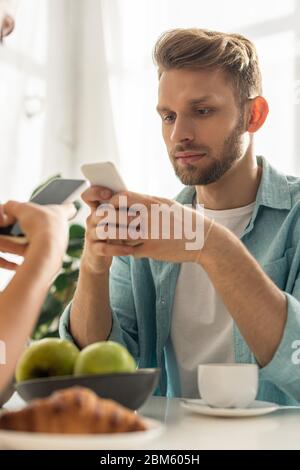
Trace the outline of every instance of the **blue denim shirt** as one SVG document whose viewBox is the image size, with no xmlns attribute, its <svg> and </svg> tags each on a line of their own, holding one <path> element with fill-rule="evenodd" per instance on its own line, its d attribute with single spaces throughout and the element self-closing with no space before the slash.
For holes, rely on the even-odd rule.
<svg viewBox="0 0 300 470">
<path fill-rule="evenodd" d="M 296 404 L 300 399 L 300 364 L 292 360 L 295 355 L 295 340 L 300 340 L 300 277 L 299 273 L 300 253 L 300 178 L 284 175 L 278 172 L 262 157 L 256 157 L 263 170 L 252 217 L 242 236 L 241 240 L 266 273 L 286 295 L 288 314 L 283 336 L 276 352 L 270 363 L 260 369 L 258 399 L 276 402 L 280 404 Z M 170 331 L 172 308 L 180 264 L 156 261 L 145 258 L 136 260 L 132 257 L 114 257 L 110 274 L 110 300 L 113 319 L 113 325 L 109 339 L 124 344 L 134 356 L 140 367 L 160 367 L 162 371 L 158 394 L 170 396 L 180 396 L 180 391 L 177 367 L 171 362 L 166 354 L 166 344 Z M 234 323 L 234 341 L 235 359 L 237 363 L 256 363 L 255 358 L 239 331 L 238 327 Z M 61 316 L 60 333 L 62 337 L 73 340 L 68 330 L 70 305 Z M 191 204 L 195 193 L 195 187 L 185 187 L 176 200 L 183 204 Z M 188 322 L 188 304 L 186 310 L 186 318 Z"/>
</svg>

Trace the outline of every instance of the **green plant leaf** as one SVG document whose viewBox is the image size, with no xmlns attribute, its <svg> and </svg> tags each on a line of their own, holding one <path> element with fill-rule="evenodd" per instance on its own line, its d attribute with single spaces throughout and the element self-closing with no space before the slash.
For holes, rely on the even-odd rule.
<svg viewBox="0 0 300 470">
<path fill-rule="evenodd" d="M 68 286 L 68 274 L 64 273 L 63 273 L 59 275 L 54 282 L 54 284 L 55 288 L 59 291 L 61 291 L 67 288 Z"/>
<path fill-rule="evenodd" d="M 84 243 L 84 239 L 79 239 L 77 238 L 69 241 L 69 245 L 67 251 L 67 253 L 70 257 L 75 258 L 77 259 L 81 257 L 82 252 Z"/>
<path fill-rule="evenodd" d="M 73 249 L 68 252 L 73 258 L 80 259 L 82 254 L 82 249 L 77 250 L 73 250 Z"/>
<path fill-rule="evenodd" d="M 79 239 L 83 239 L 85 236 L 85 228 L 82 226 L 78 224 L 74 224 L 70 226 L 69 233 L 70 240 Z"/>
<path fill-rule="evenodd" d="M 56 329 L 51 331 L 49 330 L 47 325 L 43 325 L 43 326 L 36 330 L 33 336 L 33 339 L 38 340 L 40 340 L 47 337 L 59 337 L 59 331 L 57 327 Z"/>
<path fill-rule="evenodd" d="M 50 293 L 47 296 L 41 312 L 40 316 L 36 325 L 36 330 L 44 324 L 51 323 L 56 317 L 62 313 L 63 309 L 63 304 Z"/>
<path fill-rule="evenodd" d="M 57 328 L 55 331 L 47 331 L 47 332 L 44 337 L 55 337 L 53 338 L 59 337 L 59 332 Z"/>
<path fill-rule="evenodd" d="M 79 274 L 79 269 L 75 269 L 75 270 L 69 273 L 68 276 L 68 280 L 73 282 L 75 281 L 77 282 Z"/>
<path fill-rule="evenodd" d="M 32 335 L 33 339 L 41 339 L 45 337 L 55 337 L 59 336 L 57 327 L 59 319 L 63 311 L 71 300 L 74 294 L 79 274 L 79 260 L 81 257 L 84 244 L 85 228 L 79 224 L 71 224 L 69 231 L 69 244 L 65 255 L 61 273 L 57 276 L 52 285 L 43 306 L 37 323 L 34 331 Z M 52 177 L 51 180 L 59 176 Z M 44 186 L 42 184 L 40 188 Z"/>
<path fill-rule="evenodd" d="M 68 261 L 70 260 L 66 261 L 64 261 L 63 264 L 63 269 L 67 270 L 67 271 L 72 267 L 73 261 L 73 260 Z"/>
<path fill-rule="evenodd" d="M 72 248 L 74 249 L 78 249 L 82 248 L 84 243 L 84 239 L 82 238 L 74 238 L 76 239 L 71 239 L 69 242 L 68 249 Z"/>
</svg>

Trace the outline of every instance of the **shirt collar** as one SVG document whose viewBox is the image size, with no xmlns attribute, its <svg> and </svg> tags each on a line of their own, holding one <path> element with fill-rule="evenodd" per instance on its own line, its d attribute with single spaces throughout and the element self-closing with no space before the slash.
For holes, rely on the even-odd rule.
<svg viewBox="0 0 300 470">
<path fill-rule="evenodd" d="M 258 190 L 256 198 L 256 204 L 257 208 L 262 205 L 272 208 L 282 209 L 286 209 L 290 210 L 292 206 L 291 195 L 286 176 L 278 171 L 270 165 L 264 157 L 258 156 L 257 159 L 257 163 L 263 168 L 261 181 Z"/>
</svg>

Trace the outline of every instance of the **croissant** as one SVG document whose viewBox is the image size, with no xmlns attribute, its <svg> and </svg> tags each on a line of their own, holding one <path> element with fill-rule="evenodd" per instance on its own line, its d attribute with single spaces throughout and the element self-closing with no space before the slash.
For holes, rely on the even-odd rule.
<svg viewBox="0 0 300 470">
<path fill-rule="evenodd" d="M 8 411 L 0 415 L 0 429 L 29 432 L 54 433 L 76 434 L 95 433 L 111 433 L 141 431 L 147 429 L 141 418 L 132 411 L 111 400 L 99 398 L 94 392 L 89 389 L 81 387 L 73 387 L 55 392 L 48 398 L 34 400 L 22 410 L 12 412 Z"/>
</svg>

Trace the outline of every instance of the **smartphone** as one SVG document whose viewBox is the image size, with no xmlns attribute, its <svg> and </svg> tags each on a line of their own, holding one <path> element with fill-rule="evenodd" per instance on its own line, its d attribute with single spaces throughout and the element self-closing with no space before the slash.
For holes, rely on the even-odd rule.
<svg viewBox="0 0 300 470">
<path fill-rule="evenodd" d="M 93 186 L 102 186 L 111 189 L 115 193 L 128 190 L 126 186 L 114 163 L 108 161 L 95 163 L 85 164 L 81 166 L 81 170 L 83 174 L 91 184 Z M 138 246 L 142 244 L 139 240 L 129 244 L 132 246 Z"/>
<path fill-rule="evenodd" d="M 51 181 L 29 200 L 31 202 L 42 205 L 70 203 L 74 202 L 87 187 L 88 186 L 86 181 L 81 179 L 66 179 L 58 178 Z M 21 228 L 17 222 L 9 227 L 0 227 L 0 236 L 11 239 L 15 242 L 26 244 L 27 240 L 23 233 Z"/>
<path fill-rule="evenodd" d="M 81 170 L 86 179 L 90 182 L 92 186 L 102 186 L 110 189 L 114 192 L 126 191 L 127 189 L 125 184 L 116 167 L 113 162 L 108 161 L 95 163 L 85 164 L 81 166 Z"/>
</svg>

